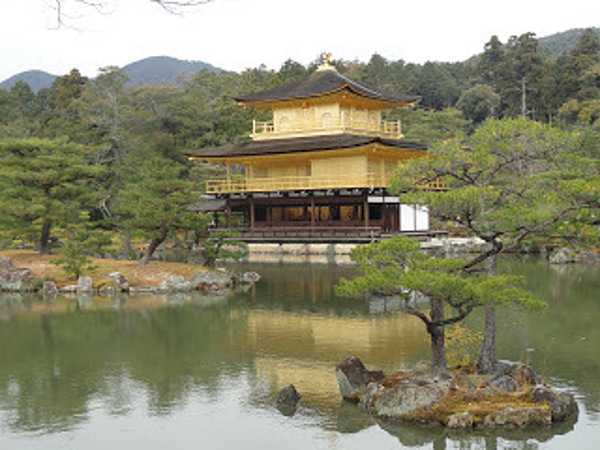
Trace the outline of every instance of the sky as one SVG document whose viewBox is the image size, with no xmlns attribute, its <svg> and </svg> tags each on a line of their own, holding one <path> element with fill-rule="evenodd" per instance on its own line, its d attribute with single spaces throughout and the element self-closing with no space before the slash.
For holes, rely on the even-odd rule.
<svg viewBox="0 0 600 450">
<path fill-rule="evenodd" d="M 166 55 L 182 59 L 205 61 L 224 69 L 238 71 L 263 64 L 276 70 L 288 57 L 307 65 L 323 51 L 331 52 L 335 58 L 367 60 L 375 52 L 391 60 L 401 59 L 412 62 L 463 60 L 481 51 L 485 42 L 494 34 L 505 40 L 512 35 L 530 31 L 542 36 L 569 29 L 600 26 L 600 2 L 596 0 L 545 1 L 531 0 L 413 0 L 217 0 L 180 16 L 168 14 L 148 0 L 108 0 L 111 14 L 102 15 L 75 5 L 73 0 L 64 0 L 68 15 L 66 27 L 55 29 L 54 12 L 49 6 L 53 0 L 2 0 L 0 4 L 0 81 L 24 70 L 37 69 L 60 75 L 75 67 L 88 76 L 95 76 L 98 68 L 110 65 L 122 66 L 139 59 L 151 56 Z"/>
</svg>

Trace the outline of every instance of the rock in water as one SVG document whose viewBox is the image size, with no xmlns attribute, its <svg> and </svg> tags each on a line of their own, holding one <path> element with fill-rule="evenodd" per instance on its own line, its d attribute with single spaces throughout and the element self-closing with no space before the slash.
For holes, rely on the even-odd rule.
<svg viewBox="0 0 600 450">
<path fill-rule="evenodd" d="M 390 419 L 410 419 L 411 414 L 423 408 L 427 408 L 432 406 L 443 398 L 449 391 L 452 384 L 451 380 L 431 376 L 427 377 L 410 377 L 396 381 L 390 386 L 380 386 L 377 390 L 371 389 L 372 383 L 367 390 L 367 397 L 371 394 L 371 398 L 365 398 L 364 402 L 367 404 L 369 412 L 374 415 Z"/>
<path fill-rule="evenodd" d="M 301 396 L 296 389 L 294 385 L 291 384 L 284 387 L 279 393 L 276 400 L 276 405 L 282 414 L 290 416 L 294 414 L 298 403 L 301 398 Z"/>
<path fill-rule="evenodd" d="M 213 292 L 220 291 L 230 288 L 233 284 L 233 280 L 231 274 L 212 271 L 205 271 L 197 274 L 192 278 L 191 283 L 192 289 L 204 291 L 209 291 Z"/>
<path fill-rule="evenodd" d="M 550 255 L 549 260 L 550 264 L 567 264 L 576 262 L 576 255 L 574 251 L 568 248 L 564 247 L 565 248 L 560 248 L 556 250 Z"/>
<path fill-rule="evenodd" d="M 59 292 L 64 293 L 74 293 L 78 291 L 78 285 L 66 285 L 68 286 L 61 287 L 59 290 Z"/>
<path fill-rule="evenodd" d="M 381 381 L 384 377 L 383 371 L 368 371 L 360 359 L 354 356 L 350 356 L 336 366 L 336 377 L 341 394 L 344 399 L 355 402 L 360 401 L 362 396 L 366 390 L 367 385 L 371 382 Z"/>
<path fill-rule="evenodd" d="M 571 394 L 557 392 L 543 385 L 538 385 L 533 389 L 531 394 L 534 402 L 545 402 L 550 405 L 552 422 L 560 422 L 565 420 L 571 416 L 578 414 L 578 409 L 577 404 L 574 398 Z"/>
<path fill-rule="evenodd" d="M 167 280 L 163 281 L 160 285 L 160 290 L 170 292 L 188 292 L 192 290 L 192 282 L 186 281 L 184 277 L 172 275 L 167 278 Z"/>
<path fill-rule="evenodd" d="M 15 268 L 12 262 L 9 258 L 2 256 L 0 256 L 0 273 L 3 273 L 8 272 L 15 269 Z"/>
<path fill-rule="evenodd" d="M 494 388 L 501 391 L 508 392 L 514 392 L 518 389 L 518 385 L 515 379 L 508 375 L 500 375 L 496 377 L 489 381 L 489 385 Z"/>
<path fill-rule="evenodd" d="M 520 362 L 514 362 L 506 360 L 499 360 L 496 365 L 495 375 L 494 379 L 499 378 L 504 375 L 509 376 L 515 380 L 519 387 L 522 387 L 528 385 L 532 386 L 541 383 L 541 377 L 529 366 Z"/>
<path fill-rule="evenodd" d="M 56 283 L 52 281 L 45 281 L 43 284 L 42 291 L 42 295 L 46 297 L 53 297 L 57 295 L 59 291 L 58 290 Z"/>
<path fill-rule="evenodd" d="M 238 275 L 238 282 L 242 284 L 254 284 L 260 281 L 261 277 L 258 273 L 254 272 L 245 272 Z"/>
<path fill-rule="evenodd" d="M 78 280 L 77 287 L 77 291 L 80 292 L 92 292 L 93 290 L 93 281 L 91 277 L 87 276 L 80 276 Z"/>
<path fill-rule="evenodd" d="M 119 272 L 112 272 L 107 276 L 111 279 L 114 290 L 118 292 L 123 292 L 128 291 L 130 287 L 129 283 L 127 279 L 124 275 Z"/>
<path fill-rule="evenodd" d="M 550 425 L 552 421 L 550 411 L 544 408 L 528 407 L 530 408 L 514 408 L 509 406 L 501 410 L 490 414 L 485 417 L 483 422 L 486 427 L 514 427 L 521 428 L 533 425 Z"/>
<path fill-rule="evenodd" d="M 23 269 L 15 268 L 12 262 L 9 258 L 0 256 L 0 291 L 9 291 L 14 292 L 27 290 L 31 290 L 31 287 L 33 279 L 33 273 L 28 269 Z"/>
<path fill-rule="evenodd" d="M 463 429 L 472 428 L 474 424 L 474 417 L 471 413 L 467 412 L 463 412 L 461 413 L 455 413 L 448 417 L 447 427 L 453 429 Z"/>
</svg>

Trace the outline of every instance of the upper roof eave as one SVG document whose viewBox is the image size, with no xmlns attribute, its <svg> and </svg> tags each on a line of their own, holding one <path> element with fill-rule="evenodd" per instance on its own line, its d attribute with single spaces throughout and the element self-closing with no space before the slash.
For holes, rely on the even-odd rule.
<svg viewBox="0 0 600 450">
<path fill-rule="evenodd" d="M 263 106 L 267 107 L 272 104 L 286 102 L 301 101 L 305 101 L 330 95 L 337 94 L 344 91 L 348 91 L 355 95 L 364 99 L 375 103 L 384 104 L 391 107 L 398 106 L 405 106 L 413 104 L 421 100 L 421 96 L 411 96 L 395 97 L 383 96 L 378 98 L 365 96 L 355 91 L 349 87 L 343 87 L 338 89 L 317 94 L 309 95 L 287 96 L 286 97 L 263 99 L 256 99 L 249 96 L 247 97 L 233 97 L 233 100 L 242 105 L 247 106 L 253 106 L 258 107 Z"/>
<path fill-rule="evenodd" d="M 304 100 L 333 94 L 346 90 L 356 95 L 369 100 L 395 105 L 405 105 L 419 101 L 420 96 L 393 96 L 378 92 L 373 89 L 339 74 L 336 70 L 316 71 L 305 79 L 275 87 L 267 90 L 251 94 L 233 97 L 239 103 L 256 105 L 287 101 Z"/>
</svg>

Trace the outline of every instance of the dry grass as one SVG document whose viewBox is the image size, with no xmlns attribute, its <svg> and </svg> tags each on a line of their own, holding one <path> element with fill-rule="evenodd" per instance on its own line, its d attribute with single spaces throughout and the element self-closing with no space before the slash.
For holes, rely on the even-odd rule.
<svg viewBox="0 0 600 450">
<path fill-rule="evenodd" d="M 490 414 L 501 411 L 508 407 L 519 409 L 524 408 L 537 409 L 547 411 L 550 406 L 546 403 L 536 403 L 531 400 L 528 392 L 518 392 L 510 394 L 501 394 L 482 396 L 468 394 L 462 391 L 452 391 L 443 398 L 431 408 L 423 408 L 412 413 L 404 419 L 419 422 L 429 423 L 435 421 L 442 424 L 446 424 L 450 416 L 456 413 L 470 412 L 473 415 L 475 423 L 480 423 Z"/>
<path fill-rule="evenodd" d="M 406 420 L 424 423 L 436 422 L 446 424 L 450 416 L 456 413 L 468 412 L 472 414 L 476 423 L 481 422 L 489 414 L 500 411 L 510 406 L 517 409 L 526 408 L 548 410 L 549 406 L 546 402 L 538 403 L 532 401 L 530 391 L 532 386 L 524 385 L 518 391 L 511 393 L 500 392 L 490 393 L 484 390 L 488 376 L 473 374 L 466 371 L 456 370 L 453 374 L 455 387 L 438 402 L 433 407 L 423 408 L 415 411 L 404 418 Z M 380 383 L 388 388 L 414 375 L 409 372 L 398 372 L 388 376 Z"/>
<path fill-rule="evenodd" d="M 144 287 L 157 286 L 171 275 L 178 275 L 188 279 L 197 273 L 207 269 L 202 266 L 182 263 L 160 262 L 151 262 L 145 266 L 141 266 L 135 261 L 130 261 L 92 258 L 92 263 L 97 268 L 85 274 L 92 277 L 96 287 L 110 281 L 107 275 L 113 272 L 120 272 L 126 277 L 132 287 Z M 49 263 L 57 256 L 51 255 L 42 256 L 32 251 L 12 250 L 0 252 L 1 256 L 9 257 L 16 267 L 30 269 L 37 278 L 54 281 L 60 287 L 75 283 L 76 280 L 70 279 L 59 266 Z"/>
<path fill-rule="evenodd" d="M 512 393 L 499 393 L 492 395 L 480 395 L 476 392 L 472 393 L 461 391 L 452 391 L 437 404 L 432 409 L 431 413 L 441 421 L 445 421 L 451 415 L 455 413 L 466 412 L 472 413 L 476 421 L 492 413 L 500 411 L 507 407 L 520 408 L 548 409 L 548 405 L 541 403 L 536 403 L 531 400 L 528 390 Z"/>
</svg>

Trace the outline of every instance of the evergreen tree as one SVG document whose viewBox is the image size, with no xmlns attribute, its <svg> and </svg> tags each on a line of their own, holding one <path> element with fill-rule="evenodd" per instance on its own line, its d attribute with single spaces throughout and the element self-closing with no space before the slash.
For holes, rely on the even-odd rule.
<svg viewBox="0 0 600 450">
<path fill-rule="evenodd" d="M 415 92 L 422 98 L 421 103 L 423 106 L 436 109 L 441 109 L 455 105 L 456 102 L 460 96 L 460 86 L 450 70 L 450 64 L 426 62 L 421 68 L 419 77 L 416 83 Z"/>
<path fill-rule="evenodd" d="M 506 105 L 506 113 L 511 116 L 519 116 L 536 118 L 539 107 L 540 89 L 539 82 L 543 72 L 543 58 L 538 49 L 538 42 L 534 33 L 526 33 L 517 37 L 513 35 L 507 44 L 506 63 L 505 68 L 507 72 L 502 82 L 500 94 Z"/>
<path fill-rule="evenodd" d="M 471 124 L 464 116 L 460 110 L 453 108 L 447 108 L 440 111 L 420 109 L 412 109 L 402 110 L 392 117 L 401 118 L 403 131 L 406 139 L 419 142 L 426 144 L 430 144 L 466 134 L 469 129 Z"/>
<path fill-rule="evenodd" d="M 291 59 L 287 59 L 283 64 L 280 69 L 278 74 L 280 78 L 283 83 L 287 83 L 300 80 L 307 76 L 307 69 L 301 64 Z"/>
<path fill-rule="evenodd" d="M 479 60 L 478 69 L 482 82 L 489 85 L 498 92 L 502 84 L 502 81 L 504 77 L 505 63 L 505 50 L 503 44 L 495 34 L 484 46 L 484 51 Z"/>
<path fill-rule="evenodd" d="M 123 188 L 119 193 L 117 201 L 117 211 L 122 219 L 120 223 L 127 229 L 132 236 L 150 240 L 140 264 L 147 264 L 156 250 L 167 238 L 172 233 L 183 230 L 197 231 L 206 227 L 208 219 L 204 215 L 192 212 L 190 208 L 198 196 L 193 183 L 184 177 L 185 167 L 175 162 L 159 156 L 146 157 L 142 160 L 132 158 L 128 165 L 130 169 L 125 180 Z"/>
<path fill-rule="evenodd" d="M 498 112 L 500 104 L 500 96 L 488 85 L 479 84 L 463 92 L 457 103 L 457 108 L 461 110 L 466 118 L 471 120 L 476 125 L 482 122 L 489 117 L 495 116 Z"/>
<path fill-rule="evenodd" d="M 98 193 L 97 179 L 103 172 L 101 167 L 90 163 L 86 149 L 78 145 L 64 141 L 56 141 L 37 139 L 0 141 L 0 209 L 2 213 L 0 224 L 14 239 L 18 238 L 33 241 L 37 246 L 41 254 L 49 253 L 53 228 L 64 228 L 81 220 L 81 213 L 94 207 Z"/>
<path fill-rule="evenodd" d="M 352 279 L 343 279 L 337 288 L 338 294 L 351 297 L 367 294 L 373 295 L 398 296 L 403 302 L 402 312 L 415 316 L 422 321 L 431 340 L 432 363 L 434 370 L 444 370 L 447 366 L 445 351 L 445 327 L 461 322 L 476 308 L 484 306 L 507 305 L 517 305 L 530 308 L 541 308 L 544 304 L 522 288 L 523 281 L 517 277 L 494 275 L 469 276 L 461 269 L 468 263 L 461 259 L 447 259 L 430 256 L 422 251 L 418 242 L 408 237 L 396 237 L 384 241 L 356 248 L 351 254 L 352 260 L 358 264 L 360 274 Z M 418 306 L 419 295 L 425 296 L 429 306 L 429 315 Z M 451 310 L 450 317 L 446 316 L 445 309 Z"/>
<path fill-rule="evenodd" d="M 81 75 L 77 69 L 73 69 L 69 74 L 57 78 L 47 93 L 46 106 L 42 115 L 42 122 L 40 133 L 41 137 L 54 138 L 67 137 L 71 140 L 83 144 L 94 144 L 89 127 L 83 122 L 81 109 L 81 105 L 79 101 L 89 80 Z M 37 95 L 41 96 L 42 92 Z"/>
</svg>

